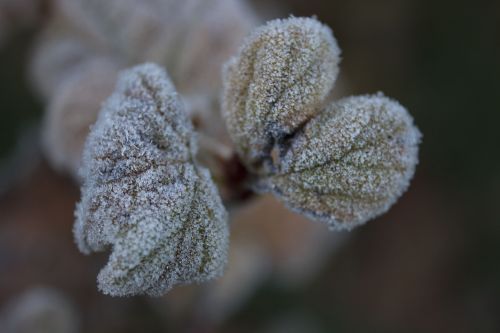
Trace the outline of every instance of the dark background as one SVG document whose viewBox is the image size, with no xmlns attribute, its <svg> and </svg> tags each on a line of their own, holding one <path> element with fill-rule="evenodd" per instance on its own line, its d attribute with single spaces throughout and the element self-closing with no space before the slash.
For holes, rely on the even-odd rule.
<svg viewBox="0 0 500 333">
<path fill-rule="evenodd" d="M 312 281 L 298 288 L 282 288 L 270 280 L 218 329 L 224 332 L 456 332 L 500 332 L 500 5 L 500 1 L 342 0 L 323 1 L 315 0 L 270 1 L 260 0 L 254 3 L 266 18 L 315 15 L 332 28 L 343 52 L 339 82 L 345 94 L 373 93 L 379 91 L 398 100 L 409 109 L 424 136 L 420 152 L 420 163 L 410 189 L 387 214 L 352 232 L 349 239 L 327 263 Z M 31 285 L 48 284 L 60 287 L 69 294 L 83 313 L 90 307 L 115 308 L 117 313 L 107 319 L 112 324 L 99 325 L 97 315 L 83 315 L 83 330 L 105 332 L 160 331 L 170 328 L 148 311 L 143 299 L 114 300 L 99 295 L 95 289 L 95 275 L 103 261 L 96 262 L 79 254 L 72 242 L 71 231 L 73 206 L 78 197 L 78 188 L 68 179 L 55 173 L 44 163 L 26 157 L 22 168 L 9 168 L 12 153 L 24 137 L 30 146 L 43 112 L 42 103 L 34 96 L 26 75 L 30 47 L 36 28 L 17 30 L 0 49 L 0 158 L 3 168 L 0 196 L 0 306 Z M 12 189 L 6 185 L 21 176 L 25 177 Z M 119 322 L 120 312 L 128 315 Z"/>
</svg>

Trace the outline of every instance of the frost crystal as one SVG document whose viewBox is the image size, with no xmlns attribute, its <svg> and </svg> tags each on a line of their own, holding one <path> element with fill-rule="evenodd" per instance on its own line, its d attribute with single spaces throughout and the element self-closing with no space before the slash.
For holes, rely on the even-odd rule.
<svg viewBox="0 0 500 333">
<path fill-rule="evenodd" d="M 255 31 L 246 41 L 236 57 L 232 58 L 227 64 L 224 71 L 224 109 L 228 131 L 248 166 L 258 168 L 262 158 L 268 154 L 273 144 L 294 131 L 312 117 L 320 110 L 324 100 L 331 90 L 338 74 L 338 64 L 340 60 L 340 51 L 330 29 L 313 18 L 292 18 L 282 20 L 273 20 Z"/>
<path fill-rule="evenodd" d="M 332 229 L 350 229 L 371 219 L 385 212 L 407 188 L 414 172 L 418 157 L 418 146 L 421 134 L 413 124 L 413 120 L 405 108 L 395 101 L 379 95 L 349 97 L 332 104 L 309 122 L 290 140 L 289 146 L 280 148 L 282 155 L 274 161 L 274 170 L 262 182 L 261 186 L 276 193 L 290 208 L 314 219 L 326 222 Z"/>
<path fill-rule="evenodd" d="M 99 288 L 106 294 L 122 296 L 140 294 L 161 295 L 177 284 L 205 281 L 221 275 L 226 259 L 228 239 L 227 215 L 207 170 L 199 166 L 194 159 L 196 148 L 193 130 L 173 86 L 162 69 L 155 65 L 147 64 L 135 67 L 121 74 L 114 94 L 107 100 L 86 142 L 81 173 L 84 180 L 81 202 L 77 205 L 74 232 L 78 246 L 82 252 L 100 251 L 112 246 L 112 251 L 108 263 L 98 275 Z"/>
</svg>

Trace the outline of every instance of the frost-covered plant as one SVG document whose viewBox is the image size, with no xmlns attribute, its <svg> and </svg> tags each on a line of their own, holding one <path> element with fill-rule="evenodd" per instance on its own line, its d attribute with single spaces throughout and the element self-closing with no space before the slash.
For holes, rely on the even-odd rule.
<svg viewBox="0 0 500 333">
<path fill-rule="evenodd" d="M 381 95 L 350 97 L 328 105 L 326 98 L 332 88 L 338 72 L 339 50 L 330 29 L 312 18 L 292 18 L 284 20 L 275 20 L 258 29 L 248 38 L 239 52 L 225 67 L 224 111 L 229 132 L 243 161 L 258 179 L 256 189 L 275 193 L 290 208 L 314 219 L 326 222 L 333 229 L 350 229 L 369 220 L 386 211 L 407 188 L 416 166 L 420 134 L 408 112 L 400 104 Z"/>
<path fill-rule="evenodd" d="M 228 61 L 223 72 L 222 112 L 229 136 L 235 146 L 237 158 L 220 158 L 224 168 L 245 167 L 243 179 L 225 181 L 235 188 L 248 181 L 255 191 L 272 193 L 293 210 L 313 219 L 324 222 L 332 229 L 351 229 L 385 212 L 407 188 L 415 170 L 420 134 L 407 110 L 397 102 L 380 94 L 348 97 L 334 102 L 329 100 L 339 70 L 340 50 L 330 29 L 313 18 L 293 18 L 271 21 L 250 35 L 235 56 Z M 147 63 L 120 74 L 115 91 L 104 105 L 85 143 L 81 173 L 83 181 L 81 202 L 77 206 L 74 233 L 79 249 L 85 253 L 113 248 L 108 263 L 100 272 L 98 277 L 99 289 L 110 295 L 161 295 L 177 284 L 206 281 L 222 274 L 227 255 L 228 233 L 226 212 L 210 174 L 198 161 L 195 132 L 180 96 L 161 67 Z M 132 32 L 124 28 L 116 42 L 133 45 L 141 39 L 124 42 Z M 116 28 L 113 18 L 107 12 L 106 28 Z M 89 1 L 89 8 L 114 5 L 114 1 L 104 4 Z M 186 100 L 191 102 L 197 99 L 190 95 Z M 217 155 L 216 149 L 204 152 Z M 205 145 L 211 138 L 202 138 Z M 62 0 L 77 3 L 82 0 Z M 183 5 L 197 4 L 194 0 Z M 217 123 L 218 118 L 207 119 Z"/>
<path fill-rule="evenodd" d="M 256 30 L 246 41 L 238 56 L 231 59 L 225 69 L 224 111 L 228 130 L 244 162 L 251 168 L 257 167 L 269 154 L 273 144 L 292 132 L 302 124 L 319 112 L 322 102 L 330 92 L 337 77 L 340 58 L 340 51 L 330 29 L 313 19 L 300 18 L 285 20 L 275 20 Z"/>
<path fill-rule="evenodd" d="M 109 58 L 121 69 L 145 62 L 154 62 L 166 68 L 177 89 L 186 101 L 187 112 L 195 121 L 199 131 L 223 141 L 228 141 L 218 107 L 218 100 L 221 84 L 220 67 L 229 56 L 236 51 L 241 42 L 255 24 L 255 16 L 242 0 L 53 0 L 53 8 L 49 23 L 38 42 L 33 57 L 31 72 L 35 87 L 50 106 L 56 103 L 60 90 L 69 83 L 70 78 L 77 72 L 85 71 L 85 63 L 94 58 Z M 51 164 L 72 174 L 76 174 L 74 154 L 81 155 L 81 149 L 70 152 L 56 148 L 45 150 Z M 88 107 L 77 108 L 72 113 L 83 113 L 82 118 L 96 117 L 94 104 L 90 102 Z M 65 100 L 69 103 L 80 103 L 82 96 L 76 89 L 70 93 L 66 90 Z M 70 140 L 63 130 L 51 136 L 62 142 Z M 88 124 L 85 120 L 80 125 L 78 132 L 88 132 Z M 53 121 L 44 122 L 65 122 L 52 117 Z M 44 133 L 50 132 L 47 128 Z"/>
<path fill-rule="evenodd" d="M 81 202 L 77 206 L 74 232 L 78 246 L 82 252 L 100 251 L 112 246 L 112 252 L 108 263 L 98 275 L 99 288 L 106 294 L 121 296 L 139 294 L 160 295 L 177 284 L 205 281 L 221 274 L 226 261 L 228 242 L 228 233 L 226 212 L 208 172 L 196 162 L 196 138 L 180 100 L 165 72 L 155 64 L 145 64 L 121 73 L 115 91 L 105 104 L 87 140 L 83 156 L 82 176 L 84 180 Z"/>
<path fill-rule="evenodd" d="M 274 161 L 270 171 L 261 177 L 260 189 L 274 193 L 294 210 L 307 216 L 324 222 L 334 229 L 350 229 L 371 219 L 386 211 L 406 189 L 415 170 L 420 135 L 412 123 L 412 119 L 407 112 L 399 103 L 379 94 L 380 95 L 347 97 L 332 104 L 310 121 L 286 143 L 279 143 L 280 154 L 279 161 Z"/>
</svg>

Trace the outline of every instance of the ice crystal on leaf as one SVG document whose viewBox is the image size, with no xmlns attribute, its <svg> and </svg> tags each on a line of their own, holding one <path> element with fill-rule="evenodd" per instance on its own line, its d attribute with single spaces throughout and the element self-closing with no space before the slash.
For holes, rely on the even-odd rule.
<svg viewBox="0 0 500 333">
<path fill-rule="evenodd" d="M 247 39 L 237 55 L 226 64 L 224 76 L 224 110 L 229 133 L 248 166 L 257 167 L 263 157 L 267 154 L 274 143 L 289 134 L 320 111 L 323 101 L 330 92 L 337 77 L 340 58 L 340 51 L 330 29 L 313 18 L 293 18 L 271 21 L 257 30 Z"/>
<path fill-rule="evenodd" d="M 330 105 L 295 134 L 288 147 L 281 147 L 282 155 L 276 163 L 275 170 L 262 179 L 261 186 L 277 194 L 289 207 L 314 219 L 326 222 L 332 229 L 350 229 L 371 219 L 385 212 L 407 188 L 412 177 L 417 163 L 418 144 L 421 136 L 407 110 L 395 101 L 380 95 L 355 96 L 342 99 Z"/>
<path fill-rule="evenodd" d="M 85 253 L 112 248 L 109 261 L 99 274 L 98 279 L 99 288 L 106 294 L 121 296 L 138 294 L 161 295 L 175 285 L 180 284 L 205 281 L 221 274 L 225 263 L 228 244 L 228 232 L 226 213 L 208 171 L 197 164 L 194 158 L 196 151 L 195 135 L 179 98 L 165 72 L 158 65 L 144 64 L 133 68 L 121 74 L 114 94 L 107 100 L 87 139 L 84 151 L 81 174 L 84 180 L 81 202 L 77 205 L 74 232 L 79 249 Z"/>
</svg>

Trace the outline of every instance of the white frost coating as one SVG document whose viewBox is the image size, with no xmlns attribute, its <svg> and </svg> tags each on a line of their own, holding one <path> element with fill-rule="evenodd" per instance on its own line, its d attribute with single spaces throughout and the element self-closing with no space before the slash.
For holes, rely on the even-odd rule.
<svg viewBox="0 0 500 333">
<path fill-rule="evenodd" d="M 351 229 L 385 212 L 407 188 L 415 170 L 421 134 L 413 124 L 413 120 L 404 107 L 383 95 L 348 97 L 326 107 L 327 100 L 337 76 L 340 51 L 330 29 L 313 18 L 292 18 L 284 20 L 275 20 L 258 29 L 248 38 L 238 54 L 227 63 L 224 72 L 224 95 L 223 108 L 227 126 L 241 158 L 257 179 L 256 190 L 270 191 L 283 200 L 288 207 L 313 219 L 325 222 L 333 229 Z"/>
<path fill-rule="evenodd" d="M 258 169 L 260 161 L 265 158 L 273 144 L 285 136 L 291 134 L 300 126 L 320 111 L 325 99 L 330 92 L 338 75 L 338 64 L 340 60 L 340 50 L 330 29 L 313 18 L 292 18 L 274 20 L 259 28 L 247 39 L 237 55 L 226 64 L 224 71 L 224 89 L 223 108 L 229 133 L 245 162 L 249 167 Z"/>
<path fill-rule="evenodd" d="M 222 274 L 227 255 L 228 239 L 227 215 L 207 170 L 197 165 L 194 158 L 196 152 L 195 135 L 178 96 L 166 74 L 160 67 L 152 64 L 144 64 L 121 73 L 115 92 L 104 105 L 97 121 L 87 139 L 83 156 L 82 176 L 84 180 L 81 202 L 77 205 L 74 232 L 79 249 L 85 253 L 113 247 L 108 263 L 98 275 L 98 286 L 104 293 L 118 296 L 144 294 L 156 296 L 161 295 L 177 284 L 207 281 Z"/>
<path fill-rule="evenodd" d="M 367 221 L 387 211 L 408 187 L 418 161 L 418 146 L 421 136 L 407 110 L 397 102 L 379 94 L 349 97 L 332 104 L 305 125 L 303 129 L 296 133 L 289 146 L 280 148 L 282 154 L 276 163 L 274 172 L 261 182 L 262 187 L 273 192 L 285 202 L 290 208 L 316 220 L 324 221 L 333 229 L 350 229 Z"/>
</svg>

